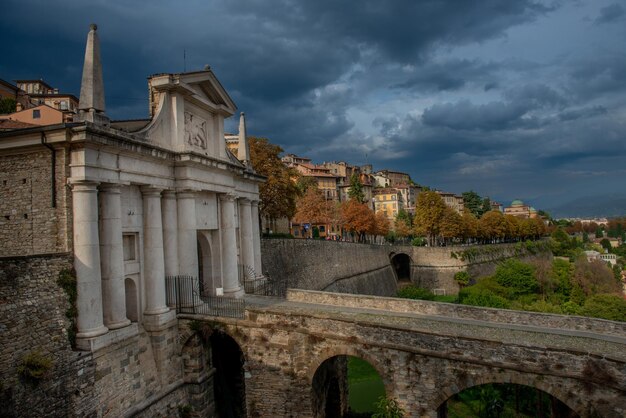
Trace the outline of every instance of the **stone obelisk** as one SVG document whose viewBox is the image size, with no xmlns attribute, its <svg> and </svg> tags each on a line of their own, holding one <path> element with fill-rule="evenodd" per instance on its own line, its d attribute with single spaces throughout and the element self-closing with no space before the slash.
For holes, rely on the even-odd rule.
<svg viewBox="0 0 626 418">
<path fill-rule="evenodd" d="M 102 70 L 99 41 L 96 24 L 91 24 L 87 39 L 82 78 L 80 96 L 78 110 L 79 108 L 78 120 L 91 122 L 100 125 L 108 126 L 110 121 L 105 114 L 105 103 Z"/>
</svg>

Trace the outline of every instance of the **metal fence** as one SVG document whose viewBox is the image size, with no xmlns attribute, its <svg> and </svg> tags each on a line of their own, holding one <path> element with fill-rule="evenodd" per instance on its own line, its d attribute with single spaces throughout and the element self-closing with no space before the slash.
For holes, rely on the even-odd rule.
<svg viewBox="0 0 626 418">
<path fill-rule="evenodd" d="M 206 295 L 201 292 L 198 278 L 191 276 L 170 276 L 166 278 L 166 293 L 167 305 L 171 307 L 175 307 L 177 313 L 198 314 L 214 316 L 220 316 L 236 318 L 243 318 L 245 310 L 245 301 L 242 299 L 238 299 L 221 296 Z"/>
<path fill-rule="evenodd" d="M 257 275 L 255 271 L 249 266 L 243 265 L 239 265 L 239 282 L 246 294 L 258 295 L 263 296 L 284 297 L 286 296 L 287 284 L 286 280 L 276 280 L 266 275 Z"/>
</svg>

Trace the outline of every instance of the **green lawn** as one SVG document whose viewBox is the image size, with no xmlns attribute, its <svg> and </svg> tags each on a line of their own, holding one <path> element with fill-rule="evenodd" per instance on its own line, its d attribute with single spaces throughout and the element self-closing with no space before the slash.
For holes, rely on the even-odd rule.
<svg viewBox="0 0 626 418">
<path fill-rule="evenodd" d="M 385 389 L 382 380 L 376 371 L 367 361 L 354 357 L 348 357 L 349 406 L 353 412 L 373 412 L 375 409 L 375 404 L 381 396 L 385 396 Z"/>
</svg>

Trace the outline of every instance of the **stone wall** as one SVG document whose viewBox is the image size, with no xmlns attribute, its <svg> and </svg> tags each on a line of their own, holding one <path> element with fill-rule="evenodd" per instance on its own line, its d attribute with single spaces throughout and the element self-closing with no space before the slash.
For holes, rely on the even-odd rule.
<svg viewBox="0 0 626 418">
<path fill-rule="evenodd" d="M 467 269 L 473 279 L 487 276 L 493 274 L 498 263 L 508 258 L 515 257 L 526 260 L 538 257 L 551 257 L 550 253 L 543 250 L 541 244 L 532 243 L 530 252 L 525 243 L 450 247 L 422 247 L 387 245 L 374 245 L 318 240 L 292 239 L 266 239 L 262 241 L 263 271 L 272 277 L 286 280 L 290 288 L 314 290 L 324 290 L 333 292 L 367 294 L 381 296 L 393 296 L 397 289 L 397 278 L 389 260 L 396 254 L 407 254 L 411 260 L 411 280 L 415 285 L 432 290 L 441 288 L 448 294 L 456 294 L 460 288 L 454 280 L 454 274 Z"/>
<path fill-rule="evenodd" d="M 95 363 L 91 353 L 72 351 L 68 336 L 69 322 L 64 313 L 69 306 L 67 294 L 55 283 L 61 271 L 72 268 L 72 257 L 68 254 L 27 257 L 0 258 L 0 416 L 7 417 L 30 416 L 62 417 L 89 415 L 96 407 L 94 387 Z M 18 370 L 24 356 L 32 352 L 38 352 L 52 361 L 51 373 L 38 383 L 30 383 L 19 376 Z"/>
<path fill-rule="evenodd" d="M 317 290 L 332 290 L 346 292 L 358 292 L 377 295 L 390 295 L 395 293 L 396 285 L 396 279 L 393 271 L 390 267 L 389 256 L 380 246 L 330 241 L 314 240 L 279 239 L 267 239 L 262 241 L 262 252 L 264 273 L 268 273 L 272 278 L 284 278 L 288 282 L 288 287 Z"/>
<path fill-rule="evenodd" d="M 53 182 L 52 175 L 52 155 L 50 150 L 41 147 L 34 151 L 13 155 L 3 155 L 0 159 L 0 256 L 28 255 L 70 251 L 71 221 L 70 213 L 71 197 L 66 181 L 69 167 L 67 150 L 63 148 L 55 150 L 55 178 Z M 55 207 L 53 207 L 53 183 L 55 193 Z"/>
<path fill-rule="evenodd" d="M 357 308 L 378 309 L 392 312 L 442 316 L 448 318 L 465 319 L 524 326 L 530 326 L 592 332 L 626 337 L 626 323 L 593 318 L 510 310 L 504 309 L 488 308 L 419 300 L 377 297 L 366 295 L 347 295 L 347 294 L 289 289 L 287 293 L 287 300 L 291 301 Z"/>
<path fill-rule="evenodd" d="M 69 306 L 68 297 L 57 283 L 60 271 L 73 269 L 73 258 L 71 254 L 62 254 L 0 258 L 0 417 L 105 417 L 139 416 L 144 417 L 177 417 L 178 407 L 189 404 L 190 392 L 195 387 L 193 382 L 185 383 L 183 379 L 181 352 L 177 320 L 158 332 L 145 332 L 141 326 L 139 334 L 93 352 L 73 351 L 68 337 L 69 321 L 65 314 Z M 52 361 L 50 373 L 38 382 L 30 382 L 20 377 L 18 370 L 25 355 L 36 351 Z M 210 390 L 205 396 L 212 397 Z"/>
</svg>

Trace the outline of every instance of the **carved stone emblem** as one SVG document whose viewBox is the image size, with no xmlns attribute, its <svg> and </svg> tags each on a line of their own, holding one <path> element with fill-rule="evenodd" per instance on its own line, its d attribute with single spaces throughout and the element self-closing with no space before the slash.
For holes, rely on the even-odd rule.
<svg viewBox="0 0 626 418">
<path fill-rule="evenodd" d="M 185 122 L 184 127 L 185 137 L 185 141 L 190 145 L 206 149 L 207 147 L 207 122 L 203 119 L 189 112 L 184 112 Z"/>
</svg>

